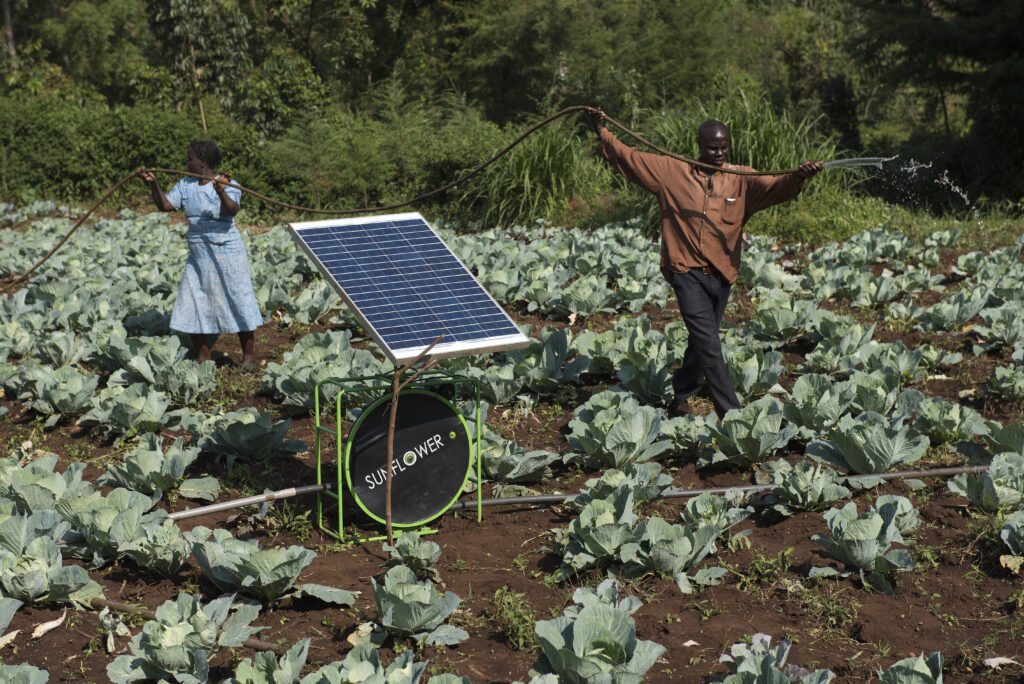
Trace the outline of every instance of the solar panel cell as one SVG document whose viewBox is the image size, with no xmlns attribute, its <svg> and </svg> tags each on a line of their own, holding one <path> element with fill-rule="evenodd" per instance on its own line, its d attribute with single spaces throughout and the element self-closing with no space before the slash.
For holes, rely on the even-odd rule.
<svg viewBox="0 0 1024 684">
<path fill-rule="evenodd" d="M 289 225 L 292 235 L 328 281 L 335 287 L 388 357 L 397 364 L 414 358 L 441 334 L 445 338 L 429 353 L 431 359 L 527 347 L 529 341 L 471 273 L 418 213 L 396 215 L 297 223 Z"/>
</svg>

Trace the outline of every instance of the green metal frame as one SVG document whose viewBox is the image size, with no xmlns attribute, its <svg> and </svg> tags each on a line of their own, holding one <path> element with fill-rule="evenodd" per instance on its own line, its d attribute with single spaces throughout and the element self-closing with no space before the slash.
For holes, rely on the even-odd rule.
<svg viewBox="0 0 1024 684">
<path fill-rule="evenodd" d="M 316 465 L 317 485 L 324 485 L 323 476 L 324 457 L 321 439 L 324 434 L 334 435 L 336 443 L 336 452 L 334 459 L 337 480 L 333 485 L 333 490 L 320 491 L 317 495 L 317 526 L 324 533 L 345 543 L 343 505 L 344 492 L 346 488 L 344 466 L 348 439 L 341 434 L 343 399 L 347 393 L 367 393 L 385 396 L 391 392 L 393 375 L 376 375 L 347 379 L 329 378 L 317 383 L 314 398 Z M 404 389 L 427 389 L 445 384 L 456 385 L 467 383 L 472 384 L 475 403 L 475 439 L 470 439 L 471 465 L 475 459 L 477 475 L 477 522 L 482 522 L 482 466 L 480 442 L 482 429 L 480 387 L 476 379 L 447 371 L 434 369 L 423 373 Z M 325 385 L 335 385 L 340 390 L 335 399 L 334 428 L 323 425 L 320 407 L 321 389 Z M 327 523 L 324 513 L 325 497 L 337 507 L 337 525 L 333 530 Z M 423 526 L 407 525 L 397 526 L 396 533 L 409 529 L 415 529 L 423 535 L 437 531 Z M 354 539 L 358 542 L 379 541 L 388 538 L 384 535 Z M 384 384 L 366 384 L 375 380 L 385 380 Z M 465 417 L 458 413 L 457 405 L 452 402 L 458 416 L 465 422 Z"/>
</svg>

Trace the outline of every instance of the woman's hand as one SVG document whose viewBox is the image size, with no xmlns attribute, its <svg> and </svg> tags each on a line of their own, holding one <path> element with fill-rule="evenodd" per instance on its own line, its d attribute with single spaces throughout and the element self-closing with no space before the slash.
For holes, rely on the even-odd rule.
<svg viewBox="0 0 1024 684">
<path fill-rule="evenodd" d="M 231 181 L 231 177 L 229 173 L 222 172 L 214 179 L 215 185 L 215 189 L 218 194 L 224 190 Z"/>
</svg>

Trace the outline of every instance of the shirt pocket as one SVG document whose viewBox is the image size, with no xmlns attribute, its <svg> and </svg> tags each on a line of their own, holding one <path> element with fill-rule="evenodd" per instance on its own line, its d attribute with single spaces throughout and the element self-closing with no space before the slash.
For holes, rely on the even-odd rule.
<svg viewBox="0 0 1024 684">
<path fill-rule="evenodd" d="M 726 224 L 740 224 L 743 219 L 744 211 L 743 204 L 740 198 L 724 196 L 724 197 L 711 197 L 709 209 L 713 220 Z"/>
</svg>

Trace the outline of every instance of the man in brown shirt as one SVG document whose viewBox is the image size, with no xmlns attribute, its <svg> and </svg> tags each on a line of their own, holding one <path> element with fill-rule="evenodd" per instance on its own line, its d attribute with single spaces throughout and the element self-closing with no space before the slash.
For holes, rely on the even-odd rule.
<svg viewBox="0 0 1024 684">
<path fill-rule="evenodd" d="M 669 412 L 676 416 L 693 412 L 688 401 L 706 382 L 718 417 L 741 406 L 726 367 L 718 331 L 733 283 L 739 274 L 743 225 L 755 212 L 794 198 L 803 188 L 806 180 L 822 170 L 821 162 L 803 162 L 794 173 L 780 176 L 739 175 L 717 171 L 714 167 L 750 171 L 754 169 L 726 164 L 731 142 L 727 127 L 721 121 L 707 120 L 698 128 L 699 161 L 714 168 L 702 167 L 666 156 L 636 150 L 622 143 L 603 126 L 604 113 L 598 109 L 591 113 L 592 123 L 600 138 L 598 153 L 625 177 L 657 196 L 661 212 L 661 271 L 674 288 L 689 336 L 683 359 L 672 379 L 674 397 Z"/>
</svg>

